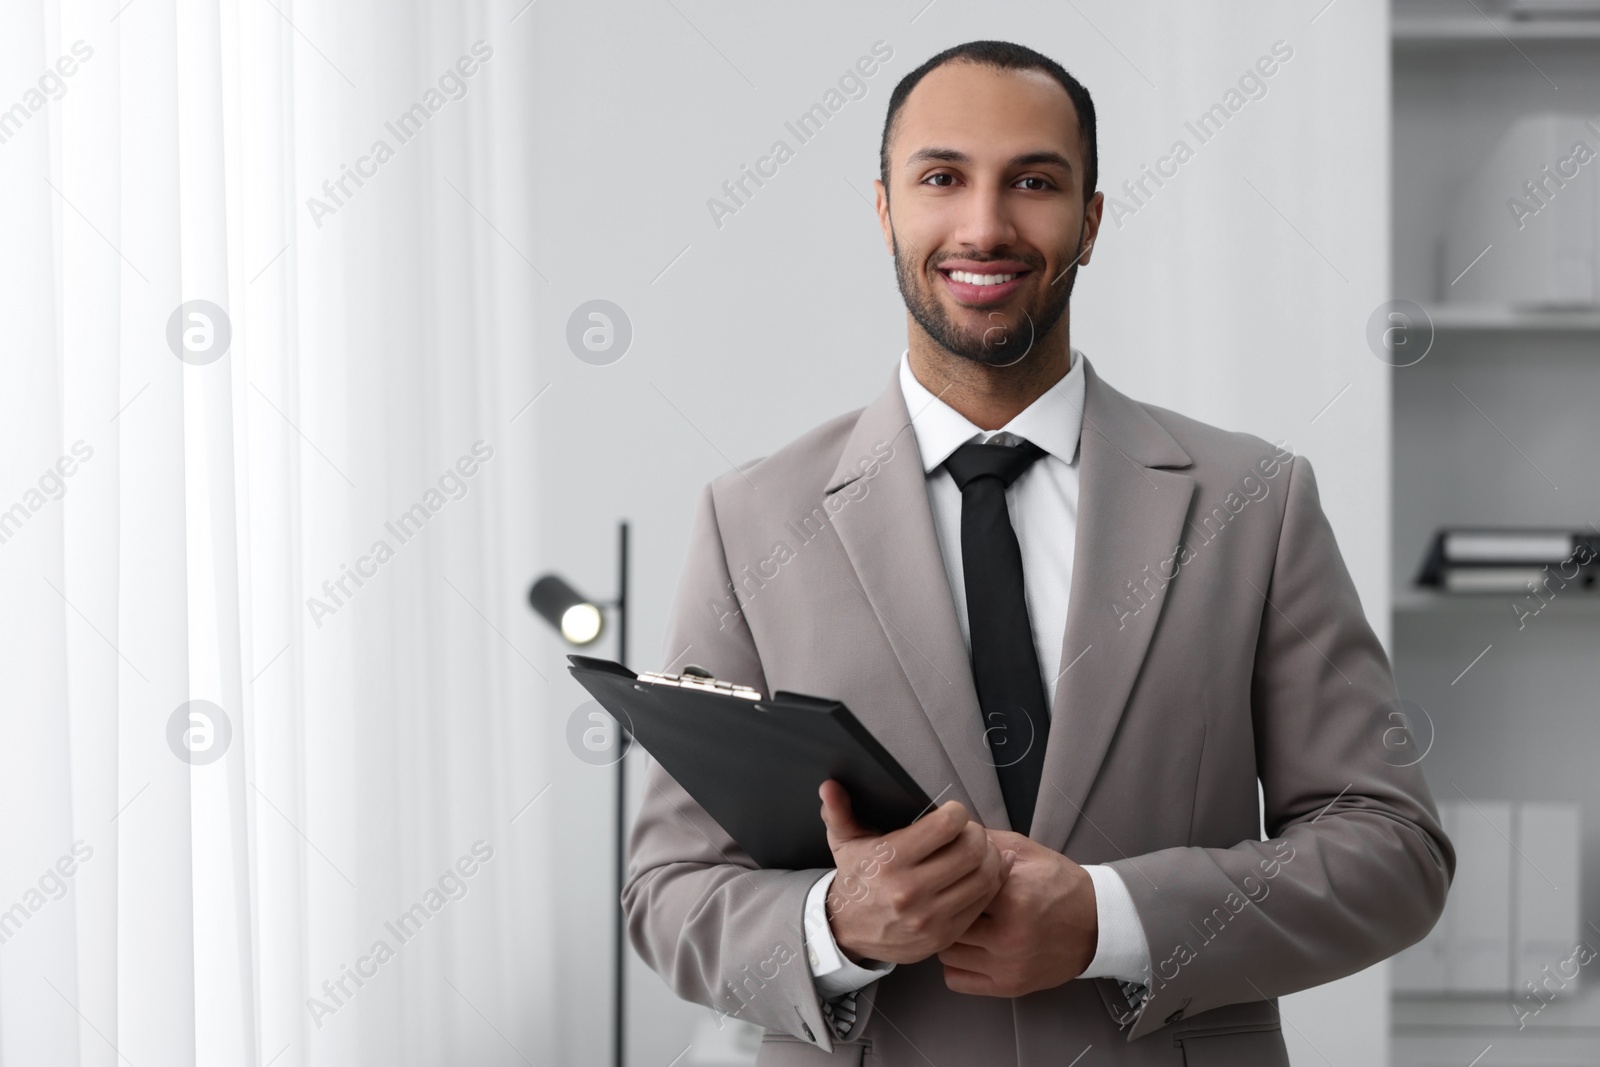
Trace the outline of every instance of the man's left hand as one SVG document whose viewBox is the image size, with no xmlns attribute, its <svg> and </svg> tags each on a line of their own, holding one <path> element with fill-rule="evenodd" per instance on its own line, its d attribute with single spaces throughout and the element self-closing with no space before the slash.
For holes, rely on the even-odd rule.
<svg viewBox="0 0 1600 1067">
<path fill-rule="evenodd" d="M 1011 998 L 1061 985 L 1083 973 L 1094 958 L 1098 940 L 1097 906 L 1091 877 L 1079 864 L 1021 834 L 993 829 L 986 831 L 1003 853 L 1014 852 L 1010 873 L 992 903 L 952 945 L 939 954 L 947 987 L 954 992 Z"/>
</svg>

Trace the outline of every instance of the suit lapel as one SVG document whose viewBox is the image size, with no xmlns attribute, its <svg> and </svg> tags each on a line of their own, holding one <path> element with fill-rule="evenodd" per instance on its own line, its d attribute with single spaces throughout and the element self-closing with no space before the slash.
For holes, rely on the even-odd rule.
<svg viewBox="0 0 1600 1067">
<path fill-rule="evenodd" d="M 844 596 L 865 596 L 935 735 L 927 740 L 942 753 L 949 780 L 923 783 L 931 795 L 953 784 L 938 800 L 959 799 L 988 827 L 1009 828 L 996 772 L 988 760 L 968 653 L 962 637 L 935 532 L 920 453 L 899 383 L 897 363 L 888 388 L 863 410 L 825 491 L 835 529 L 855 571 L 856 591 L 844 590 Z M 881 464 L 860 497 L 839 492 L 863 477 L 862 464 L 873 459 L 882 442 L 891 442 L 894 456 Z M 890 727 L 897 740 L 916 727 L 898 721 Z"/>
<path fill-rule="evenodd" d="M 1130 596 L 1131 585 L 1157 571 L 1177 547 L 1193 491 L 1193 478 L 1160 468 L 1190 466 L 1191 458 L 1143 408 L 1099 379 L 1085 356 L 1085 401 L 1079 460 L 1080 484 L 1072 589 L 1040 792 L 1031 837 L 1062 851 L 1111 742 L 1165 601 L 1165 588 L 1147 590 L 1144 607 L 1120 620 L 1112 605 Z M 893 444 L 893 458 L 879 465 L 863 496 L 827 502 L 840 541 L 855 571 L 856 595 L 865 596 L 924 712 L 955 784 L 941 799 L 960 798 L 988 828 L 1010 828 L 995 768 L 990 760 L 971 669 L 934 528 L 920 453 L 898 380 L 898 364 L 887 389 L 861 412 L 824 494 L 831 498 L 860 478 L 882 441 Z M 890 728 L 901 737 L 909 726 L 897 721 Z M 948 784 L 924 782 L 931 795 Z"/>
<path fill-rule="evenodd" d="M 1063 852 L 1119 723 L 1165 601 L 1167 588 L 1158 577 L 1178 546 L 1194 488 L 1193 478 L 1160 467 L 1189 467 L 1193 460 L 1142 407 L 1101 380 L 1085 357 L 1086 390 L 1079 461 L 1080 491 L 1069 609 L 1040 790 L 1031 837 Z M 1130 598 L 1138 585 L 1143 600 Z M 1119 603 L 1137 612 L 1115 610 Z"/>
</svg>

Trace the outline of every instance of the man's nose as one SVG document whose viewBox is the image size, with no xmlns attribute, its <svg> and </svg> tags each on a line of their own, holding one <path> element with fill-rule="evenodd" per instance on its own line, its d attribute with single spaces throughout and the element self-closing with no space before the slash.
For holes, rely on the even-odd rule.
<svg viewBox="0 0 1600 1067">
<path fill-rule="evenodd" d="M 961 244 L 984 251 L 1011 244 L 1016 240 L 1017 232 L 1005 194 L 1007 190 L 997 182 L 975 182 L 961 204 L 958 227 L 954 237 Z"/>
</svg>

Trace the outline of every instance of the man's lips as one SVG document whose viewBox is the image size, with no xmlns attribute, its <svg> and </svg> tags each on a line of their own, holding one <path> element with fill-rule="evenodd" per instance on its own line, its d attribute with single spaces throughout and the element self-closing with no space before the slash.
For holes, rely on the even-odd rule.
<svg viewBox="0 0 1600 1067">
<path fill-rule="evenodd" d="M 1018 290 L 1031 271 L 1021 264 L 1007 263 L 985 263 L 981 264 L 947 263 L 937 268 L 948 290 L 959 303 L 975 305 L 989 305 L 1002 302 Z M 986 285 L 957 280 L 951 276 L 951 271 L 981 275 L 995 275 L 1016 274 L 1010 281 Z"/>
</svg>

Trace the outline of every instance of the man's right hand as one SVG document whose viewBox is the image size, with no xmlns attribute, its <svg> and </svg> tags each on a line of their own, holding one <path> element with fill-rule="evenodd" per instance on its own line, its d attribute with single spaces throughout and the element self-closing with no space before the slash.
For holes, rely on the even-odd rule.
<svg viewBox="0 0 1600 1067">
<path fill-rule="evenodd" d="M 883 836 L 856 823 L 847 789 L 831 778 L 819 787 L 824 821 L 837 872 L 827 894 L 827 913 L 835 941 L 850 959 L 913 964 L 943 951 L 963 934 L 1004 885 L 1012 853 L 1004 854 L 959 801 L 948 801 L 909 826 Z"/>
</svg>

